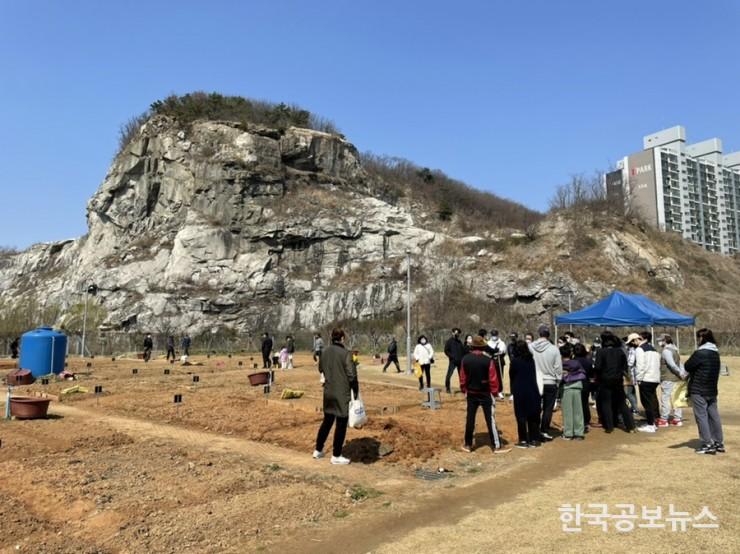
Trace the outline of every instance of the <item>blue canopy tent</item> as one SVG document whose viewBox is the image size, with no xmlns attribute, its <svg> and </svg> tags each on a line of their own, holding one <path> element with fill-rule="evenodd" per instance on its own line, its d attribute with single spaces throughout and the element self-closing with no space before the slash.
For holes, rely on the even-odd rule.
<svg viewBox="0 0 740 554">
<path fill-rule="evenodd" d="M 615 291 L 608 296 L 578 311 L 555 316 L 556 334 L 558 325 L 596 326 L 611 327 L 641 326 L 650 327 L 652 332 L 654 326 L 659 325 L 672 327 L 695 326 L 695 318 L 675 312 L 657 303 L 642 295 L 624 293 L 620 291 Z"/>
</svg>

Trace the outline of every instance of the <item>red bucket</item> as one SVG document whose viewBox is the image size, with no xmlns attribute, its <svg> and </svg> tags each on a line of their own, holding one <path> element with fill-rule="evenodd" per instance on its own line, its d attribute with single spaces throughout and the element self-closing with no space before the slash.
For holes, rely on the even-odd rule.
<svg viewBox="0 0 740 554">
<path fill-rule="evenodd" d="M 10 414 L 18 419 L 31 419 L 46 418 L 50 401 L 50 399 L 25 397 L 11 397 L 10 402 Z"/>
<path fill-rule="evenodd" d="M 265 385 L 269 384 L 270 373 L 266 371 L 264 372 L 259 372 L 247 375 L 252 386 Z"/>
</svg>

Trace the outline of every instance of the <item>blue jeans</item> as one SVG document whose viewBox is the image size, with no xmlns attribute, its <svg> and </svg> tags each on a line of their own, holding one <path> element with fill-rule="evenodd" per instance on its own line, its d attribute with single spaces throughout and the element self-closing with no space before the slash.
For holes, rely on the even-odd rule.
<svg viewBox="0 0 740 554">
<path fill-rule="evenodd" d="M 636 390 L 634 385 L 625 385 L 624 388 L 625 395 L 630 405 L 630 409 L 635 413 L 638 409 L 638 405 L 636 395 Z"/>
</svg>

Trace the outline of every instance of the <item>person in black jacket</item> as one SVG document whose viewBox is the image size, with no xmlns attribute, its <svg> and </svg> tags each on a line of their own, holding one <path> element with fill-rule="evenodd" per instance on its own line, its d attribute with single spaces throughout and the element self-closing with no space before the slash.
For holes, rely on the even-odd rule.
<svg viewBox="0 0 740 554">
<path fill-rule="evenodd" d="M 540 431 L 540 418 L 541 396 L 537 382 L 537 373 L 533 356 L 526 342 L 520 339 L 514 344 L 509 371 L 511 391 L 514 401 L 514 411 L 517 423 L 519 441 L 515 446 L 519 448 L 527 448 L 540 446 L 542 439 Z"/>
<path fill-rule="evenodd" d="M 702 444 L 695 452 L 699 454 L 713 454 L 725 452 L 722 427 L 717 405 L 718 385 L 720 369 L 720 357 L 712 331 L 703 327 L 697 333 L 697 340 L 699 347 L 685 363 L 684 368 L 689 373 L 688 393 L 692 401 L 694 414 Z"/>
<path fill-rule="evenodd" d="M 382 371 L 385 373 L 390 364 L 394 363 L 397 369 L 397 373 L 401 373 L 401 371 L 398 359 L 398 347 L 397 342 L 395 337 L 392 337 L 391 341 L 388 346 L 387 350 L 388 358 L 384 366 Z"/>
<path fill-rule="evenodd" d="M 175 358 L 175 339 L 173 335 L 168 335 L 166 343 L 167 349 L 166 359 L 169 361 L 170 357 L 174 362 Z"/>
<path fill-rule="evenodd" d="M 445 381 L 446 392 L 451 395 L 451 378 L 455 370 L 459 370 L 460 364 L 464 355 L 464 347 L 459 338 L 460 332 L 461 332 L 459 328 L 452 328 L 452 335 L 447 341 L 444 347 L 444 354 L 449 358 L 448 368 Z"/>
<path fill-rule="evenodd" d="M 261 350 L 263 361 L 263 369 L 267 369 L 271 368 L 272 363 L 270 357 L 273 347 L 273 342 L 268 333 L 266 331 L 262 336 Z"/>
<path fill-rule="evenodd" d="M 491 443 L 491 447 L 495 453 L 502 452 L 500 438 L 496 429 L 494 415 L 494 398 L 500 390 L 495 364 L 492 358 L 485 353 L 486 341 L 480 336 L 475 336 L 473 340 L 470 352 L 463 357 L 459 371 L 460 387 L 467 400 L 467 412 L 463 450 L 470 453 L 473 448 L 473 437 L 476 415 L 478 407 L 482 407 Z"/>
<path fill-rule="evenodd" d="M 573 353 L 575 361 L 579 363 L 586 373 L 586 379 L 583 383 L 583 387 L 581 392 L 582 408 L 585 429 L 587 433 L 591 422 L 590 397 L 591 393 L 595 388 L 595 378 L 592 360 L 590 359 L 586 348 L 582 343 L 579 342 L 573 345 Z"/>
<path fill-rule="evenodd" d="M 621 414 L 627 432 L 635 432 L 635 425 L 632 413 L 627 405 L 623 383 L 623 379 L 628 370 L 627 357 L 625 352 L 622 348 L 620 339 L 608 330 L 601 335 L 602 347 L 597 352 L 594 363 L 594 373 L 598 386 L 598 412 L 601 418 L 601 422 L 606 433 L 611 433 L 615 426 L 617 415 Z"/>
<path fill-rule="evenodd" d="M 10 346 L 11 354 L 11 358 L 14 359 L 18 358 L 20 349 L 20 339 L 16 338 L 11 342 Z"/>
<path fill-rule="evenodd" d="M 143 358 L 146 363 L 151 359 L 151 355 L 153 347 L 153 340 L 151 334 L 147 334 L 145 338 L 143 343 L 144 349 Z"/>
</svg>

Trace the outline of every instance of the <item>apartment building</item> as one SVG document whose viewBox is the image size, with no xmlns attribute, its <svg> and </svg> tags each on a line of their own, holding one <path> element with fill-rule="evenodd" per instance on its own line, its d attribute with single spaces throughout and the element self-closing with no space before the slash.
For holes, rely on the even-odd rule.
<svg viewBox="0 0 740 554">
<path fill-rule="evenodd" d="M 676 232 L 709 250 L 731 255 L 740 250 L 740 152 L 723 155 L 721 139 L 714 138 L 694 144 L 686 144 L 685 129 L 680 125 L 643 137 L 644 149 L 619 161 L 616 170 L 606 175 L 607 194 L 611 197 L 619 197 L 629 206 L 640 213 L 649 223 L 662 230 Z"/>
</svg>

